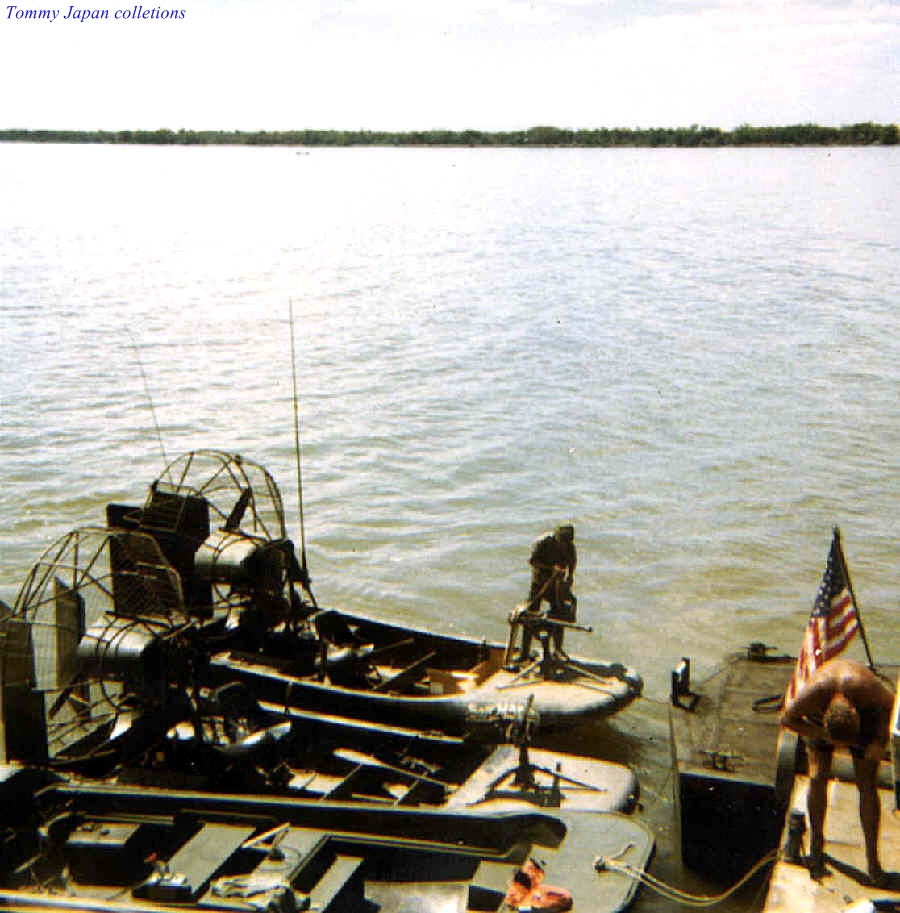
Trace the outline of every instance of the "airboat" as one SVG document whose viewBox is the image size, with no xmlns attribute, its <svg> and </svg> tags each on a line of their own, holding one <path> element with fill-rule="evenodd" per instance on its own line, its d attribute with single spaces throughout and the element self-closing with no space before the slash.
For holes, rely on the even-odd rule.
<svg viewBox="0 0 900 913">
<path fill-rule="evenodd" d="M 265 469 L 238 456 L 197 451 L 170 464 L 141 507 L 108 504 L 106 526 L 75 529 L 49 548 L 29 574 L 12 609 L 3 613 L 0 796 L 5 831 L 0 869 L 0 904 L 11 909 L 130 910 L 192 907 L 216 910 L 404 910 L 410 897 L 422 898 L 422 910 L 499 910 L 537 856 L 567 888 L 551 897 L 580 896 L 598 911 L 626 909 L 636 893 L 637 880 L 592 866 L 593 857 L 625 852 L 634 871 L 642 872 L 652 856 L 654 838 L 632 815 L 639 787 L 631 770 L 602 760 L 535 748 L 538 733 L 606 716 L 640 695 L 640 676 L 620 665 L 549 656 L 547 630 L 536 630 L 537 655 L 516 656 L 515 626 L 506 645 L 444 635 L 317 606 L 304 563 L 287 537 L 279 490 Z M 538 893 L 521 901 L 538 909 Z"/>
<path fill-rule="evenodd" d="M 21 671 L 36 685 L 19 696 L 26 718 L 27 704 L 45 703 L 51 755 L 126 736 L 132 716 L 147 720 L 143 707 L 150 699 L 164 727 L 169 694 L 242 682 L 257 700 L 297 711 L 319 713 L 454 735 L 500 741 L 505 720 L 527 704 L 544 733 L 603 718 L 624 708 L 641 694 L 641 676 L 621 663 L 572 658 L 555 653 L 550 645 L 551 619 L 523 620 L 530 613 L 511 613 L 509 641 L 505 644 L 435 632 L 319 605 L 310 589 L 304 547 L 299 558 L 287 534 L 281 495 L 273 478 L 262 466 L 236 455 L 196 450 L 170 463 L 141 506 L 108 504 L 105 526 L 75 529 L 48 549 L 30 573 L 5 623 L 9 641 L 18 643 L 23 657 L 33 647 L 35 669 Z M 523 623 L 536 624 L 536 652 L 522 657 L 516 647 Z"/>
<path fill-rule="evenodd" d="M 635 871 L 642 871 L 652 853 L 653 839 L 637 821 L 618 813 L 581 815 L 584 826 L 551 810 L 515 810 L 413 807 L 336 798 L 325 802 L 299 802 L 290 797 L 242 793 L 222 793 L 73 778 L 43 769 L 0 765 L 0 810 L 4 846 L 0 859 L 0 908 L 13 911 L 44 910 L 108 913 L 187 910 L 346 913 L 371 910 L 380 913 L 459 913 L 516 909 L 560 913 L 575 906 L 605 913 L 627 909 L 634 897 L 637 883 L 617 872 L 597 869 L 593 854 L 624 855 Z M 541 891 L 544 872 L 563 885 L 550 891 Z"/>
</svg>

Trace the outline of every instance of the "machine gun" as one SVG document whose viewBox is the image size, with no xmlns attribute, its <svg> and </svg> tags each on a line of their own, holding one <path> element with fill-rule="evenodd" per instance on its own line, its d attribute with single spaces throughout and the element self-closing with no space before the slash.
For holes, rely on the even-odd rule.
<svg viewBox="0 0 900 913">
<path fill-rule="evenodd" d="M 540 668 L 541 676 L 544 680 L 552 680 L 559 670 L 570 664 L 570 660 L 564 652 L 554 649 L 551 635 L 554 630 L 569 629 L 585 633 L 594 633 L 591 626 L 550 617 L 545 613 L 534 610 L 531 604 L 523 603 L 516 607 L 509 616 L 510 629 L 504 663 L 507 669 L 518 672 L 520 677 Z M 542 648 L 539 657 L 535 658 L 530 654 L 530 643 L 537 641 Z"/>
</svg>

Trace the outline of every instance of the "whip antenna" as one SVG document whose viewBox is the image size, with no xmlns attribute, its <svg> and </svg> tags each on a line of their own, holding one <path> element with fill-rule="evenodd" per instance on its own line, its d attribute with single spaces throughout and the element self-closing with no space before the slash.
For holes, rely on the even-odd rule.
<svg viewBox="0 0 900 913">
<path fill-rule="evenodd" d="M 292 299 L 289 299 L 289 309 L 293 401 L 294 427 L 299 516 L 301 543 L 301 565 L 308 582 L 308 575 L 302 486 L 301 450 L 300 425 L 296 365 L 294 320 Z"/>
<path fill-rule="evenodd" d="M 130 332 L 126 331 L 130 339 L 143 382 L 145 394 L 148 401 L 157 438 L 163 461 L 163 466 L 168 466 L 168 460 L 163 443 L 161 432 L 157 419 L 153 401 L 149 388 L 147 377 L 142 362 L 139 349 L 133 336 Z"/>
</svg>

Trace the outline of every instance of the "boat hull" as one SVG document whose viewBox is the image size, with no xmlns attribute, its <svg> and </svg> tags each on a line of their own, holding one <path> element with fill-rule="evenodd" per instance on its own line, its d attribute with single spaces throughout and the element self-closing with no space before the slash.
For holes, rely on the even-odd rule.
<svg viewBox="0 0 900 913">
<path fill-rule="evenodd" d="M 254 654 L 234 650 L 213 655 L 207 672 L 215 684 L 241 680 L 259 700 L 278 702 L 290 707 L 459 735 L 475 735 L 481 721 L 515 719 L 527 704 L 536 717 L 540 732 L 557 731 L 612 715 L 628 706 L 643 691 L 641 676 L 621 664 L 578 659 L 557 664 L 548 672 L 539 662 L 504 668 L 505 646 L 468 638 L 437 634 L 415 628 L 386 623 L 361 615 L 331 609 L 324 613 L 328 627 L 346 630 L 369 654 L 384 659 L 382 678 L 374 685 L 358 676 L 359 682 L 349 686 L 330 674 L 295 674 L 288 663 L 273 663 L 265 653 Z"/>
</svg>

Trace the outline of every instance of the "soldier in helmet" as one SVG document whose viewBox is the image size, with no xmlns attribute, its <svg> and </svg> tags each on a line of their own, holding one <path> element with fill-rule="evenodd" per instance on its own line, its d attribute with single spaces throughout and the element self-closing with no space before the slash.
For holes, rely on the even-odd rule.
<svg viewBox="0 0 900 913">
<path fill-rule="evenodd" d="M 528 600 L 528 612 L 536 616 L 540 611 L 542 602 L 546 601 L 549 605 L 548 618 L 568 622 L 575 622 L 576 599 L 571 591 L 577 560 L 577 555 L 574 540 L 574 528 L 572 524 L 559 525 L 552 533 L 545 533 L 534 542 L 529 561 L 532 569 L 531 584 Z M 564 655 L 562 648 L 564 628 L 555 625 L 552 634 L 554 646 L 557 652 Z M 521 655 L 526 657 L 530 648 L 530 631 L 526 625 Z"/>
</svg>

